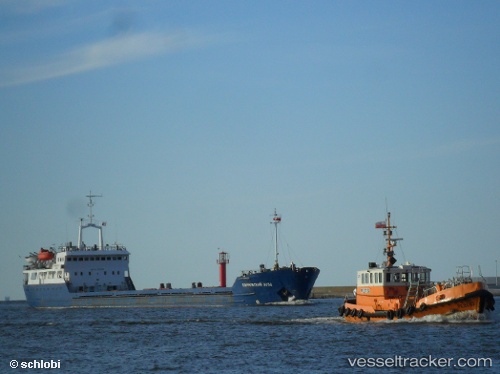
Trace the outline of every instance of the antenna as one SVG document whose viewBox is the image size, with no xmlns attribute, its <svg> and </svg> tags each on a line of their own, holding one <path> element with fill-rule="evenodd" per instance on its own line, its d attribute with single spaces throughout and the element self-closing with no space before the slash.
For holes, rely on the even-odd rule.
<svg viewBox="0 0 500 374">
<path fill-rule="evenodd" d="M 90 220 L 90 224 L 92 224 L 93 215 L 92 212 L 92 208 L 94 205 L 92 198 L 97 197 L 103 197 L 103 195 L 92 195 L 92 192 L 90 191 L 89 195 L 87 195 L 85 196 L 89 198 L 89 203 L 87 204 L 90 210 L 90 212 L 89 216 L 88 216 Z"/>
</svg>

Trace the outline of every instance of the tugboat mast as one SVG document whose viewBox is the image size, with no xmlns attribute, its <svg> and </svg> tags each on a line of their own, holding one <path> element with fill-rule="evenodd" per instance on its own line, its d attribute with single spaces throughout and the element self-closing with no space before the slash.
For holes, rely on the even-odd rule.
<svg viewBox="0 0 500 374">
<path fill-rule="evenodd" d="M 385 229 L 384 232 L 384 236 L 386 236 L 386 248 L 384 248 L 384 253 L 387 257 L 386 267 L 390 267 L 395 264 L 397 260 L 394 256 L 394 252 L 393 248 L 397 246 L 397 241 L 402 240 L 402 238 L 392 238 L 392 229 L 398 227 L 394 226 L 391 226 L 390 220 L 391 214 L 389 211 L 387 214 L 387 219 L 385 223 L 384 221 L 376 223 L 376 228 L 381 228 Z"/>
<path fill-rule="evenodd" d="M 278 225 L 281 221 L 281 216 L 277 214 L 276 209 L 275 209 L 273 218 L 271 224 L 274 224 L 275 228 L 275 259 L 274 268 L 275 270 L 279 269 L 278 254 L 279 256 L 278 247 Z"/>
</svg>

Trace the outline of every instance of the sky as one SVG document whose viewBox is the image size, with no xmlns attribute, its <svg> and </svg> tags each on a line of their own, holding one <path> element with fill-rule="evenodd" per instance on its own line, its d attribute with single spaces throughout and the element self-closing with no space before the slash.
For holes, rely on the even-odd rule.
<svg viewBox="0 0 500 374">
<path fill-rule="evenodd" d="M 257 269 L 260 263 L 273 266 L 272 215 L 275 209 L 283 216 L 280 228 L 280 262 L 321 268 L 316 286 L 355 285 L 356 273 L 371 261 L 382 262 L 384 238 L 373 226 L 391 212 L 397 236 L 404 238 L 394 252 L 399 265 L 407 261 L 431 267 L 434 281 L 454 277 L 457 265 L 470 265 L 485 276 L 495 276 L 500 240 L 500 3 L 496 1 L 306 1 L 70 1 L 0 0 L 0 254 L 0 298 L 23 299 L 22 272 L 26 254 L 77 239 L 78 221 L 88 215 L 86 194 L 95 193 L 94 220 L 106 222 L 104 242 L 124 244 L 130 252 L 130 273 L 138 290 L 169 282 L 175 287 L 189 287 L 193 281 L 218 285 L 217 252 L 229 252 L 228 285 L 244 270 Z M 84 232 L 86 244 L 97 242 L 97 232 Z"/>
</svg>

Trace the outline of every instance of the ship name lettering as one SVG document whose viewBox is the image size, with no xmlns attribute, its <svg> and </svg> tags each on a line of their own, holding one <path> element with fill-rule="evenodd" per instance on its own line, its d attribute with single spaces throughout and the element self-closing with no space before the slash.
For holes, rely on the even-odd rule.
<svg viewBox="0 0 500 374">
<path fill-rule="evenodd" d="M 272 287 L 272 283 L 270 282 L 259 282 L 257 283 L 242 283 L 242 286 L 245 287 Z"/>
</svg>

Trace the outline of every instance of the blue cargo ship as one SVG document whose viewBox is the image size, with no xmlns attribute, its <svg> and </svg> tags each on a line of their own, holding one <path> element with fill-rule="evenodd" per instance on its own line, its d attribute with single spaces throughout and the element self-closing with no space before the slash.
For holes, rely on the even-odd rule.
<svg viewBox="0 0 500 374">
<path fill-rule="evenodd" d="M 93 219 L 92 209 L 94 205 L 93 198 L 101 196 L 90 194 L 88 194 L 90 211 L 88 223 L 80 219 L 77 244 L 70 242 L 58 248 L 43 249 L 26 257 L 27 262 L 23 270 L 23 285 L 27 301 L 30 306 L 38 308 L 57 307 L 135 307 L 221 305 L 254 305 L 276 303 L 299 303 L 308 299 L 319 273 L 319 268 L 313 267 L 280 266 L 278 262 L 278 225 L 281 221 L 281 217 L 275 213 L 272 222 L 275 227 L 275 262 L 272 269 L 268 269 L 262 264 L 258 270 L 242 272 L 236 279 L 232 287 L 226 287 L 225 268 L 230 259 L 226 252 L 219 253 L 220 283 L 219 287 L 204 287 L 201 283 L 193 284 L 191 288 L 173 288 L 168 284 L 161 284 L 160 288 L 137 290 L 130 275 L 129 266 L 130 253 L 124 245 L 103 245 L 103 228 L 106 223 L 96 223 Z M 96 229 L 98 233 L 98 243 L 90 246 L 83 242 L 83 232 L 87 229 Z"/>
</svg>

